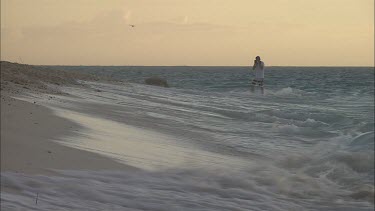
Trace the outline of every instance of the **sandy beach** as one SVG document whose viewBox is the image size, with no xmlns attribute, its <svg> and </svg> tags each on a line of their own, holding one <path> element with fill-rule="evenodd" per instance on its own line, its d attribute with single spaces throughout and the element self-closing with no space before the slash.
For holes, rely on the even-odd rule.
<svg viewBox="0 0 375 211">
<path fill-rule="evenodd" d="M 72 75 L 67 74 L 62 77 L 59 71 L 47 74 L 39 73 L 30 66 L 6 63 L 2 62 L 1 74 L 2 78 L 1 84 L 2 88 L 1 93 L 1 172 L 6 171 L 37 174 L 51 174 L 53 169 L 77 169 L 81 170 L 116 169 L 128 169 L 129 167 L 94 153 L 89 152 L 61 145 L 55 142 L 60 137 L 72 135 L 81 128 L 79 125 L 71 121 L 57 116 L 48 108 L 43 103 L 42 99 L 49 100 L 53 100 L 53 96 L 46 93 L 63 94 L 58 88 L 57 81 L 62 84 L 73 84 L 74 80 Z M 41 97 L 33 102 L 29 102 L 16 99 L 16 98 L 28 96 L 32 93 Z M 22 70 L 18 74 L 11 72 L 13 69 Z M 47 87 L 55 81 L 54 87 Z"/>
</svg>

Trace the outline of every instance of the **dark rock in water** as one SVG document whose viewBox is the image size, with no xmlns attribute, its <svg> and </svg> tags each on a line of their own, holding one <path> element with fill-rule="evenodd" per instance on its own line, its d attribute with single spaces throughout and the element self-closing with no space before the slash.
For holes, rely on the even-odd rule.
<svg viewBox="0 0 375 211">
<path fill-rule="evenodd" d="M 152 85 L 165 87 L 169 87 L 169 86 L 166 80 L 164 79 L 162 79 L 158 77 L 152 77 L 145 79 L 145 83 L 149 85 Z"/>
</svg>

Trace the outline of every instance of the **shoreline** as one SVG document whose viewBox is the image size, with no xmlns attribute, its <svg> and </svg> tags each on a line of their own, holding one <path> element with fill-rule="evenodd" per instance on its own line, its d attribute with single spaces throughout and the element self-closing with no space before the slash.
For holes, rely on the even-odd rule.
<svg viewBox="0 0 375 211">
<path fill-rule="evenodd" d="M 368 89 L 359 89 L 343 101 L 330 102 L 323 98 L 324 105 L 311 103 L 322 100 L 320 94 L 303 97 L 296 95 L 281 96 L 273 100 L 274 95 L 259 97 L 241 93 L 230 97 L 197 90 L 164 89 L 135 84 L 117 84 L 77 79 L 74 83 L 52 84 L 44 74 L 38 74 L 38 83 L 34 86 L 25 80 L 14 81 L 13 77 L 24 76 L 20 74 L 9 75 L 8 83 L 2 91 L 2 122 L 6 124 L 0 133 L 7 141 L 2 150 L 6 150 L 8 160 L 1 173 L 2 185 L 1 208 L 7 210 L 48 210 L 55 209 L 78 210 L 174 210 L 178 209 L 189 210 L 201 209 L 212 210 L 247 210 L 253 207 L 260 210 L 371 210 L 374 204 L 373 165 L 373 121 L 368 117 L 369 108 L 373 103 L 358 96 L 362 92 L 368 94 Z M 367 103 L 354 112 L 348 110 L 362 102 Z M 44 90 L 35 88 L 36 85 L 46 85 Z M 360 124 L 352 126 L 357 116 Z M 349 99 L 359 99 L 351 105 Z M 349 103 L 341 108 L 342 102 Z"/>
</svg>

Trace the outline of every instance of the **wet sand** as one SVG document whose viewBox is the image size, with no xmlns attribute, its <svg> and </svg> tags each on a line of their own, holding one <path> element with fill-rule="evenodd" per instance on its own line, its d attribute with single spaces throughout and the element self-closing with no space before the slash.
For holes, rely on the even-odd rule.
<svg viewBox="0 0 375 211">
<path fill-rule="evenodd" d="M 42 174 L 48 174 L 53 173 L 53 169 L 86 170 L 98 170 L 111 169 L 115 170 L 136 169 L 97 154 L 61 145 L 56 142 L 65 136 L 73 136 L 75 132 L 80 130 L 80 126 L 73 122 L 56 115 L 38 99 L 33 102 L 28 102 L 16 99 L 18 97 L 27 96 L 31 93 L 38 94 L 46 100 L 53 99 L 52 95 L 46 95 L 41 93 L 51 93 L 58 94 L 58 87 L 54 86 L 53 90 L 45 86 L 39 86 L 50 79 L 51 75 L 44 79 L 42 74 L 37 75 L 38 81 L 32 77 L 22 74 L 8 74 L 4 77 L 4 73 L 13 73 L 11 69 L 18 66 L 9 63 L 5 67 L 2 62 L 1 99 L 1 172 L 8 171 L 21 173 Z M 24 69 L 31 68 L 31 66 L 20 66 Z M 67 80 L 71 80 L 70 77 L 66 76 Z"/>
</svg>

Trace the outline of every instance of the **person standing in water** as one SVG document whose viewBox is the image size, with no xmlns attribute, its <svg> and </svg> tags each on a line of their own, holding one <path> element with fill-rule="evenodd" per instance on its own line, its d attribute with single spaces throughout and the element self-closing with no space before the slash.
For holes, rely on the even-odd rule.
<svg viewBox="0 0 375 211">
<path fill-rule="evenodd" d="M 259 85 L 261 88 L 262 94 L 264 94 L 263 84 L 264 82 L 264 71 L 265 67 L 264 63 L 258 55 L 254 61 L 254 64 L 252 69 L 255 70 L 255 77 L 252 81 L 252 90 L 254 90 L 254 86 L 257 85 Z"/>
</svg>

